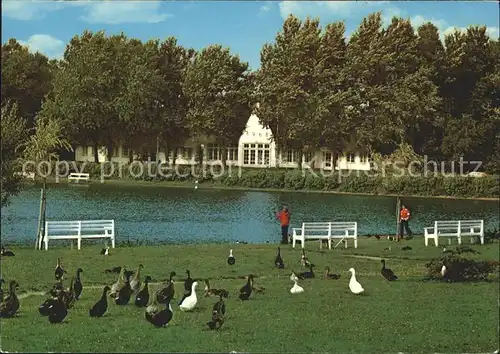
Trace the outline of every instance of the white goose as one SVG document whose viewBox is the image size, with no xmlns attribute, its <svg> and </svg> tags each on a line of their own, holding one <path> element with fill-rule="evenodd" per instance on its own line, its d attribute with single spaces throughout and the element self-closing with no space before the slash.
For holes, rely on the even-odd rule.
<svg viewBox="0 0 500 354">
<path fill-rule="evenodd" d="M 355 276 L 355 270 L 354 268 L 350 268 L 349 270 L 352 274 L 349 284 L 349 287 L 352 293 L 357 294 L 361 294 L 364 290 L 360 283 L 357 280 Z"/>
<path fill-rule="evenodd" d="M 292 273 L 290 276 L 290 280 L 296 282 L 297 282 L 299 278 L 297 276 L 293 270 Z"/>
<path fill-rule="evenodd" d="M 290 293 L 294 294 L 303 293 L 304 291 L 304 289 L 298 285 L 297 280 L 294 280 L 294 286 L 290 289 Z"/>
<path fill-rule="evenodd" d="M 179 308 L 183 311 L 190 311 L 194 309 L 197 303 L 197 298 L 195 289 L 198 284 L 197 282 L 193 282 L 191 289 L 191 295 L 185 298 L 179 306 Z"/>
</svg>

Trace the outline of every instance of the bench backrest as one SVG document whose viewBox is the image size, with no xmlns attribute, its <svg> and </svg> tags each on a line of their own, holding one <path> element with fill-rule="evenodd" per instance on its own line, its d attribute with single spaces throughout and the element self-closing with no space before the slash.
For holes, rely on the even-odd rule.
<svg viewBox="0 0 500 354">
<path fill-rule="evenodd" d="M 70 173 L 68 177 L 69 178 L 83 178 L 87 179 L 90 178 L 90 174 L 88 173 Z"/>
<path fill-rule="evenodd" d="M 447 230 L 469 228 L 482 228 L 484 224 L 483 220 L 457 220 L 453 221 L 436 221 L 435 223 L 435 227 L 441 230 Z"/>
<path fill-rule="evenodd" d="M 343 231 L 350 230 L 357 231 L 357 222 L 306 222 L 302 224 L 302 232 L 328 232 L 329 230 L 334 231 Z"/>
<path fill-rule="evenodd" d="M 114 233 L 114 220 L 83 220 L 81 221 L 46 221 L 46 225 L 45 232 L 46 235 L 83 235 L 91 233 L 95 234 L 97 232 L 104 233 L 102 232 L 109 231 L 110 235 Z"/>
</svg>

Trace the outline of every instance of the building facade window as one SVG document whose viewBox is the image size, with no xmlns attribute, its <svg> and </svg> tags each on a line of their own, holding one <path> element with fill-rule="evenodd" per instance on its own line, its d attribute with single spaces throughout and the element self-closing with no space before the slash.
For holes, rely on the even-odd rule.
<svg viewBox="0 0 500 354">
<path fill-rule="evenodd" d="M 247 165 L 268 166 L 270 158 L 270 144 L 243 144 L 243 165 Z"/>
<path fill-rule="evenodd" d="M 92 146 L 88 146 L 87 149 L 87 156 L 93 156 L 93 148 Z"/>
<path fill-rule="evenodd" d="M 322 154 L 323 168 L 331 168 L 332 166 L 332 153 L 330 152 L 323 151 Z"/>
<path fill-rule="evenodd" d="M 185 159 L 187 160 L 192 158 L 193 156 L 193 148 L 189 147 L 180 147 L 182 148 L 177 148 L 177 157 L 180 158 Z"/>
<path fill-rule="evenodd" d="M 227 150 L 227 160 L 230 161 L 237 161 L 238 159 L 238 148 L 236 147 L 229 147 Z"/>
<path fill-rule="evenodd" d="M 368 161 L 368 160 L 367 156 L 360 156 L 360 163 L 367 163 Z"/>
<path fill-rule="evenodd" d="M 347 155 L 346 159 L 348 163 L 354 163 L 355 161 L 355 155 L 353 154 L 347 154 Z"/>
<path fill-rule="evenodd" d="M 223 148 L 222 146 L 211 144 L 209 144 L 207 148 L 207 156 L 209 161 L 218 161 L 222 160 Z M 238 159 L 238 148 L 236 147 L 230 147 L 226 148 L 226 160 L 229 161 L 237 161 Z"/>
</svg>

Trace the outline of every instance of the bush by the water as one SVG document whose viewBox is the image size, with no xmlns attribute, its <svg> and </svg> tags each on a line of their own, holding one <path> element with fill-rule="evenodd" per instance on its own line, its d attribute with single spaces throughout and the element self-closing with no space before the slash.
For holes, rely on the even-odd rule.
<svg viewBox="0 0 500 354">
<path fill-rule="evenodd" d="M 263 188 L 278 189 L 328 191 L 352 193 L 389 194 L 432 196 L 479 197 L 498 197 L 500 192 L 498 176 L 492 175 L 481 177 L 475 177 L 444 175 L 412 176 L 408 174 L 397 176 L 392 174 L 376 175 L 367 171 L 344 171 L 329 173 L 322 173 L 306 170 L 271 168 L 249 168 L 227 167 L 225 173 L 220 173 L 220 166 L 188 166 L 179 165 L 161 173 L 155 163 L 134 163 L 130 164 L 92 163 L 77 163 L 73 171 L 89 173 L 91 178 L 100 179 L 127 179 L 153 181 L 192 181 L 196 180 L 200 183 L 231 187 Z M 64 176 L 66 171 L 61 171 L 59 175 Z M 55 167 L 50 175 L 55 176 Z"/>
<path fill-rule="evenodd" d="M 457 256 L 450 256 L 448 257 L 444 257 L 432 259 L 426 266 L 429 279 L 443 279 L 455 282 L 476 281 L 483 281 L 488 278 L 489 274 L 494 273 L 499 266 L 499 262 L 495 261 L 477 261 Z M 445 278 L 442 277 L 441 271 L 444 263 L 447 269 Z"/>
</svg>

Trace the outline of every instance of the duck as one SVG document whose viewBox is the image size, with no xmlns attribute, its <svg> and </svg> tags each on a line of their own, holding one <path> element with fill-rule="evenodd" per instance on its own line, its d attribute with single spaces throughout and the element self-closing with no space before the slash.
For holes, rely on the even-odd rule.
<svg viewBox="0 0 500 354">
<path fill-rule="evenodd" d="M 352 293 L 355 294 L 360 294 L 364 292 L 364 290 L 360 283 L 357 280 L 355 276 L 355 270 L 354 268 L 350 268 L 349 271 L 352 275 L 349 283 L 349 287 Z"/>
<path fill-rule="evenodd" d="M 56 304 L 58 300 L 58 297 L 53 297 L 55 298 L 50 298 L 44 301 L 38 308 L 39 313 L 43 316 L 47 316 L 51 313 L 52 309 Z"/>
<path fill-rule="evenodd" d="M 147 321 L 153 324 L 156 328 L 160 328 L 168 326 L 169 322 L 173 319 L 173 313 L 172 308 L 170 304 L 171 299 L 169 299 L 165 306 L 164 310 L 158 311 L 156 306 L 148 306 L 145 312 L 145 317 Z"/>
<path fill-rule="evenodd" d="M 304 291 L 304 289 L 302 287 L 298 285 L 297 280 L 294 281 L 294 286 L 290 289 L 290 293 L 293 294 L 303 293 Z"/>
<path fill-rule="evenodd" d="M 253 281 L 254 277 L 251 273 L 247 278 L 247 282 L 240 290 L 239 298 L 243 301 L 248 300 L 252 292 L 253 288 Z"/>
<path fill-rule="evenodd" d="M 442 253 L 445 254 L 455 255 L 456 253 L 455 251 L 451 250 L 448 249 L 444 246 L 442 250 Z"/>
<path fill-rule="evenodd" d="M 116 267 L 108 269 L 105 269 L 104 273 L 114 273 L 118 274 L 120 273 L 122 268 L 121 266 L 118 266 Z"/>
<path fill-rule="evenodd" d="M 14 317 L 17 312 L 19 308 L 20 304 L 19 300 L 16 294 L 16 289 L 20 288 L 19 287 L 19 283 L 15 280 L 11 280 L 9 287 L 9 296 L 5 300 L 5 301 L 0 304 L 0 318 L 10 318 Z"/>
<path fill-rule="evenodd" d="M 141 287 L 140 274 L 141 269 L 143 269 L 143 264 L 140 264 L 134 276 L 130 281 L 130 286 L 133 292 L 137 292 L 139 291 Z"/>
<path fill-rule="evenodd" d="M 135 300 L 135 305 L 138 307 L 146 307 L 150 297 L 149 292 L 148 284 L 153 279 L 149 276 L 146 276 L 144 280 L 144 285 L 142 290 L 137 293 Z"/>
<path fill-rule="evenodd" d="M 63 269 L 62 265 L 61 264 L 61 260 L 62 259 L 58 258 L 55 270 L 55 279 L 58 280 L 62 280 L 65 272 L 66 274 L 67 272 L 67 271 Z"/>
<path fill-rule="evenodd" d="M 336 280 L 340 278 L 340 275 L 336 274 L 330 274 L 330 269 L 328 266 L 325 268 L 324 279 L 332 279 Z"/>
<path fill-rule="evenodd" d="M 221 328 L 224 322 L 225 308 L 225 304 L 222 298 L 222 296 L 220 296 L 220 300 L 216 303 L 214 305 L 212 309 L 212 316 L 211 320 L 207 322 L 209 329 L 213 330 L 217 330 Z"/>
<path fill-rule="evenodd" d="M 102 249 L 100 253 L 102 255 L 108 256 L 109 254 L 109 247 L 106 247 Z"/>
<path fill-rule="evenodd" d="M 195 290 L 198 285 L 198 282 L 194 281 L 192 285 L 191 291 L 191 295 L 185 298 L 181 304 L 180 303 L 179 308 L 183 311 L 190 311 L 194 309 L 197 303 L 197 299 L 196 292 Z"/>
<path fill-rule="evenodd" d="M 83 271 L 81 268 L 78 268 L 76 274 L 76 278 L 74 284 L 74 289 L 75 299 L 78 300 L 79 300 L 82 293 L 83 287 L 80 275 Z"/>
<path fill-rule="evenodd" d="M 61 323 L 65 318 L 67 316 L 68 312 L 66 305 L 67 300 L 65 299 L 67 295 L 63 292 L 61 292 L 58 297 L 57 300 L 52 307 L 49 313 L 48 318 L 49 322 L 53 324 L 57 323 Z"/>
<path fill-rule="evenodd" d="M 64 290 L 63 282 L 61 278 L 60 280 L 55 283 L 52 288 L 47 294 L 50 294 L 53 298 L 57 298 L 60 292 Z"/>
<path fill-rule="evenodd" d="M 173 271 L 170 274 L 166 287 L 161 289 L 156 292 L 156 298 L 158 303 L 161 304 L 165 304 L 170 303 L 175 293 L 174 284 L 172 279 L 174 275 L 175 277 L 177 272 Z"/>
<path fill-rule="evenodd" d="M 298 281 L 299 279 L 296 273 L 292 270 L 292 272 L 290 276 L 290 280 L 293 281 Z"/>
<path fill-rule="evenodd" d="M 109 296 L 111 297 L 115 297 L 118 291 L 122 288 L 124 284 L 124 280 L 125 276 L 124 274 L 125 272 L 125 268 L 121 268 L 117 280 L 111 287 Z"/>
<path fill-rule="evenodd" d="M 232 265 L 231 266 L 235 264 L 235 257 L 233 255 L 233 251 L 231 248 L 230 251 L 227 261 L 228 265 Z"/>
<path fill-rule="evenodd" d="M 309 264 L 309 271 L 303 272 L 299 274 L 298 273 L 298 278 L 301 279 L 308 279 L 315 278 L 315 275 L 313 271 L 314 266 L 313 264 Z"/>
<path fill-rule="evenodd" d="M 280 251 L 280 247 L 278 247 L 277 252 L 278 252 L 276 257 L 275 260 L 275 266 L 280 269 L 283 269 L 285 267 L 284 262 L 281 256 Z"/>
<path fill-rule="evenodd" d="M 2 256 L 9 257 L 15 256 L 14 252 L 6 250 L 5 249 L 2 245 L 0 252 L 1 257 Z"/>
<path fill-rule="evenodd" d="M 309 267 L 310 265 L 310 263 L 307 257 L 306 258 L 305 249 L 302 249 L 301 264 L 301 265 L 305 267 Z"/>
<path fill-rule="evenodd" d="M 227 298 L 229 297 L 229 293 L 227 290 L 223 289 L 212 289 L 210 286 L 209 279 L 205 280 L 205 287 L 204 289 L 205 297 L 214 296 L 221 296 L 225 298 Z"/>
<path fill-rule="evenodd" d="M 111 286 L 105 285 L 107 286 L 104 286 L 101 298 L 95 303 L 93 307 L 89 309 L 89 316 L 92 317 L 102 317 L 105 313 L 107 310 L 108 306 L 107 297 L 107 293 L 111 290 Z"/>
<path fill-rule="evenodd" d="M 185 290 L 183 295 L 179 303 L 179 305 L 183 302 L 185 298 L 191 295 L 191 288 L 194 280 L 191 278 L 189 270 L 186 270 L 187 277 L 184 282 L 184 288 Z"/>
<path fill-rule="evenodd" d="M 2 288 L 2 284 L 4 284 L 4 282 L 5 282 L 3 278 L 0 278 L 0 303 L 3 302 L 4 297 L 4 293 Z"/>
<path fill-rule="evenodd" d="M 117 305 L 124 306 L 128 304 L 130 300 L 133 291 L 132 290 L 130 283 L 130 274 L 127 274 L 123 287 L 120 288 L 117 293 L 115 298 L 115 302 Z"/>
<path fill-rule="evenodd" d="M 75 277 L 72 277 L 71 281 L 70 286 L 67 290 L 62 291 L 61 293 L 64 293 L 65 308 L 68 309 L 72 308 L 74 304 L 76 297 L 74 289 L 74 285 Z"/>
<path fill-rule="evenodd" d="M 442 267 L 440 272 L 443 278 L 445 278 L 447 273 L 447 268 L 445 264 L 443 263 Z"/>
<path fill-rule="evenodd" d="M 398 278 L 392 270 L 388 268 L 386 268 L 386 262 L 383 258 L 381 261 L 382 265 L 381 272 L 381 274 L 386 280 L 390 281 L 394 281 L 398 279 Z"/>
<path fill-rule="evenodd" d="M 412 250 L 412 247 L 408 246 L 405 246 L 400 249 L 404 251 L 411 250 Z"/>
</svg>

